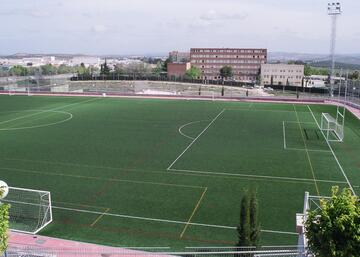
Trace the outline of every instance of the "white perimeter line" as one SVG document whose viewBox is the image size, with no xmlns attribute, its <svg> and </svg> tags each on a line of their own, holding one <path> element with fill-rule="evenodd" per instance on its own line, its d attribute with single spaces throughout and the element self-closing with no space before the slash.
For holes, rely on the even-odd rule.
<svg viewBox="0 0 360 257">
<path fill-rule="evenodd" d="M 283 120 L 283 130 L 284 144 L 284 149 L 287 149 L 286 142 L 286 138 L 285 127 L 285 123 Z"/>
<path fill-rule="evenodd" d="M 332 148 L 332 147 L 326 138 L 325 134 L 324 133 L 321 129 L 318 122 L 315 117 L 309 105 L 307 105 L 308 108 L 312 116 L 316 123 L 324 138 L 327 143 L 328 146 L 332 153 L 334 158 L 338 165 L 350 188 L 354 195 L 356 196 L 356 194 L 347 176 L 338 159 Z"/>
<path fill-rule="evenodd" d="M 177 169 L 171 169 L 169 170 L 174 171 L 188 173 L 200 174 L 213 175 L 220 175 L 227 176 L 242 177 L 255 178 L 270 179 L 274 180 L 275 179 L 280 180 L 297 181 L 301 181 L 314 182 L 314 179 L 299 178 L 285 177 L 268 176 L 260 175 L 240 174 L 235 173 L 215 172 L 200 171 Z M 345 184 L 348 182 L 344 181 L 340 181 L 324 180 L 318 180 L 317 178 L 316 182 L 332 183 L 336 184 L 337 183 L 341 184 Z"/>
<path fill-rule="evenodd" d="M 230 229 L 234 230 L 238 228 L 237 227 L 218 225 L 207 224 L 197 223 L 190 223 L 182 221 L 169 220 L 163 219 L 150 218 L 137 216 L 123 215 L 122 214 L 106 213 L 94 211 L 90 211 L 79 209 L 60 207 L 56 206 L 52 206 L 52 208 L 57 209 L 76 212 L 86 213 L 100 215 L 106 216 L 117 217 L 133 219 L 150 221 L 167 223 L 180 224 L 186 224 L 194 226 L 199 226 L 217 228 Z M 297 235 L 297 233 L 293 232 L 276 231 L 270 230 L 261 230 L 262 232 L 273 233 Z"/>
<path fill-rule="evenodd" d="M 225 110 L 224 108 L 205 128 L 186 148 L 170 165 L 167 169 L 168 170 L 172 169 L 171 168 L 182 156 L 197 140 L 218 118 Z"/>
</svg>

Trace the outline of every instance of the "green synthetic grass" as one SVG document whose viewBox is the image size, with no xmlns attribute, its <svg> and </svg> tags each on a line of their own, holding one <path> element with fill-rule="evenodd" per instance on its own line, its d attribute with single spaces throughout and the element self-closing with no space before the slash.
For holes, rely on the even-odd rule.
<svg viewBox="0 0 360 257">
<path fill-rule="evenodd" d="M 46 97 L 0 96 L 0 178 L 12 186 L 51 191 L 54 208 L 54 222 L 40 233 L 44 235 L 119 246 L 138 247 L 233 246 L 238 237 L 233 227 L 238 225 L 240 202 L 244 189 L 257 188 L 261 229 L 265 230 L 261 236 L 261 245 L 296 245 L 297 235 L 276 232 L 295 232 L 295 213 L 302 212 L 304 192 L 308 191 L 313 195 L 329 195 L 331 185 L 347 186 L 345 177 L 317 126 L 310 109 L 319 123 L 322 111 L 335 115 L 336 107 L 321 105 L 305 105 L 175 100 L 90 98 L 78 97 Z M 351 113 L 346 114 L 345 143 L 330 143 L 340 164 L 355 190 L 359 194 L 360 123 Z"/>
</svg>

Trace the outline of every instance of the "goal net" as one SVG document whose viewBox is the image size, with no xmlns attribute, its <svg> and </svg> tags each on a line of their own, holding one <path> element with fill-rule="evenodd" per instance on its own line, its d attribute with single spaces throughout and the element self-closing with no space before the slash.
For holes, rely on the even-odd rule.
<svg viewBox="0 0 360 257">
<path fill-rule="evenodd" d="M 11 206 L 9 210 L 10 222 L 10 229 L 13 231 L 21 232 L 25 233 L 36 234 L 43 229 L 52 222 L 51 196 L 50 192 L 27 189 L 21 188 L 9 187 L 9 192 L 6 198 L 0 200 L 4 203 L 8 203 Z"/>
<path fill-rule="evenodd" d="M 322 113 L 321 122 L 321 129 L 324 133 L 327 141 L 331 141 L 342 142 L 344 138 L 344 129 L 343 118 L 342 114 L 338 112 L 336 118 L 332 117 L 330 114 L 326 113 Z"/>
</svg>

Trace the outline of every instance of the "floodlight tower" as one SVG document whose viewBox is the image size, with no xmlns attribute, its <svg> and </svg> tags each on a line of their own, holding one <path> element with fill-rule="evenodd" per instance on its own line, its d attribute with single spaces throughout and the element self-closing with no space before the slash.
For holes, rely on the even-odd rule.
<svg viewBox="0 0 360 257">
<path fill-rule="evenodd" d="M 333 95 L 334 78 L 335 74 L 335 52 L 336 40 L 337 22 L 337 18 L 342 12 L 341 6 L 340 2 L 330 2 L 332 3 L 328 3 L 328 15 L 331 17 L 332 21 L 331 35 L 330 50 L 331 65 L 330 76 L 330 91 L 332 97 Z"/>
</svg>

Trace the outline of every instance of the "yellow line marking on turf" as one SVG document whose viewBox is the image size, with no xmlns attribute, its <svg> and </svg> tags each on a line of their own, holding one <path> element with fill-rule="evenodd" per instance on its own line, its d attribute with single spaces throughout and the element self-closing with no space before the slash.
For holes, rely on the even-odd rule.
<svg viewBox="0 0 360 257">
<path fill-rule="evenodd" d="M 104 211 L 105 212 L 101 214 L 90 226 L 93 227 L 106 213 L 110 211 L 110 208 L 108 208 Z"/>
<path fill-rule="evenodd" d="M 206 187 L 203 192 L 194 209 L 183 230 L 181 234 L 180 235 L 180 239 L 182 238 L 191 222 L 192 219 L 200 205 L 200 204 L 206 193 L 208 188 Z"/>
<path fill-rule="evenodd" d="M 308 148 L 303 133 L 300 121 L 295 105 L 293 103 L 293 106 L 296 116 L 298 122 L 299 128 L 302 138 L 302 139 L 304 143 L 305 150 L 310 167 L 315 185 L 318 196 L 320 196 L 320 194 L 319 189 L 317 184 L 315 175 L 313 166 L 311 160 Z"/>
</svg>

